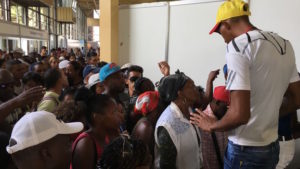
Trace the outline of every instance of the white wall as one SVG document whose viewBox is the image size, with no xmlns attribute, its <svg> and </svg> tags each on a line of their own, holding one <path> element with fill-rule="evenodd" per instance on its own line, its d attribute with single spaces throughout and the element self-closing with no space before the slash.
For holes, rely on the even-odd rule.
<svg viewBox="0 0 300 169">
<path fill-rule="evenodd" d="M 154 3 L 138 5 L 133 5 L 120 8 L 120 27 L 119 31 L 120 41 L 120 46 L 119 50 L 120 56 L 120 65 L 129 62 L 141 65 L 145 68 L 145 75 L 156 82 L 161 76 L 156 63 L 168 57 L 172 72 L 179 69 L 195 80 L 196 84 L 205 85 L 207 77 L 210 71 L 216 69 L 221 69 L 225 63 L 225 54 L 226 44 L 219 34 L 208 35 L 209 30 L 214 26 L 217 9 L 223 0 L 187 0 L 183 1 L 176 1 L 168 3 Z M 295 50 L 298 70 L 300 70 L 300 19 L 298 18 L 300 15 L 300 0 L 250 0 L 250 7 L 252 12 L 251 21 L 260 29 L 277 32 L 285 38 L 291 41 Z M 223 73 L 221 73 L 215 83 L 215 85 L 224 85 Z"/>
<path fill-rule="evenodd" d="M 298 71 L 300 71 L 300 30 L 300 0 L 250 0 L 250 9 L 252 13 L 251 22 L 261 29 L 276 32 L 284 38 L 291 41 L 292 45 L 293 45 L 296 57 L 296 60 Z"/>
<path fill-rule="evenodd" d="M 168 60 L 174 73 L 177 69 L 183 72 L 194 80 L 196 84 L 205 87 L 208 76 L 211 70 L 221 69 L 219 77 L 215 81 L 214 85 L 224 85 L 225 80 L 222 71 L 222 69 L 225 63 L 225 57 L 226 45 L 222 37 L 216 34 L 209 35 L 210 30 L 214 27 L 216 11 L 219 6 L 222 2 L 199 1 L 199 3 L 189 3 L 181 2 L 170 3 L 170 24 L 169 55 Z"/>
<path fill-rule="evenodd" d="M 161 77 L 160 71 L 157 65 L 158 62 L 165 59 L 166 45 L 167 34 L 168 28 L 167 29 L 168 23 L 167 21 L 168 17 L 168 3 L 152 3 L 154 4 L 139 5 L 135 5 L 125 6 L 121 7 L 119 14 L 119 41 L 120 45 L 119 50 L 119 64 L 121 65 L 129 62 L 135 64 L 142 66 L 144 69 L 144 76 L 150 78 L 154 82 L 158 81 Z"/>
</svg>

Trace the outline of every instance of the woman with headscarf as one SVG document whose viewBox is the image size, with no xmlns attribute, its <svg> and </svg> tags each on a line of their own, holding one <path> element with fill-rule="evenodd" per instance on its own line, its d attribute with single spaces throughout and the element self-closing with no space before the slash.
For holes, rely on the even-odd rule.
<svg viewBox="0 0 300 169">
<path fill-rule="evenodd" d="M 198 128 L 192 125 L 189 120 L 191 111 L 195 108 L 201 105 L 200 94 L 195 85 L 192 79 L 179 72 L 175 73 L 177 74 L 164 77 L 160 82 L 158 89 L 161 98 L 165 103 L 169 103 L 169 105 L 161 115 L 156 125 L 155 132 L 155 141 L 157 150 L 155 162 L 156 167 L 163 169 L 170 168 L 198 169 L 202 168 L 202 155 L 200 143 L 200 134 Z"/>
</svg>

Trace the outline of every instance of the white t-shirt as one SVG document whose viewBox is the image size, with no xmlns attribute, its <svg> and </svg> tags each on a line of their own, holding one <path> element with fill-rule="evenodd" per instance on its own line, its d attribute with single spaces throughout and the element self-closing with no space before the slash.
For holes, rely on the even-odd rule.
<svg viewBox="0 0 300 169">
<path fill-rule="evenodd" d="M 295 57 L 293 49 L 289 41 L 286 40 L 274 33 L 255 30 L 241 35 L 230 42 L 227 47 L 226 59 L 228 67 L 228 78 L 226 84 L 227 90 L 249 90 L 251 94 L 250 102 L 251 110 L 251 116 L 249 122 L 245 125 L 240 126 L 231 132 L 229 138 L 232 142 L 239 145 L 256 146 L 265 146 L 275 141 L 278 137 L 278 125 L 279 111 L 285 91 L 288 87 L 289 83 L 295 82 L 300 80 L 298 74 L 295 62 Z"/>
</svg>

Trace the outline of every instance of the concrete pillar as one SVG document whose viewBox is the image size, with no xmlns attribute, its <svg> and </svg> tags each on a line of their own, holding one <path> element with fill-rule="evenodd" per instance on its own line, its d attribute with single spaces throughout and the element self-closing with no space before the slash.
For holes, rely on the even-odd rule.
<svg viewBox="0 0 300 169">
<path fill-rule="evenodd" d="M 100 59 L 101 61 L 112 62 L 118 63 L 119 59 L 118 60 L 119 39 L 118 40 L 119 28 L 119 0 L 100 0 Z"/>
</svg>

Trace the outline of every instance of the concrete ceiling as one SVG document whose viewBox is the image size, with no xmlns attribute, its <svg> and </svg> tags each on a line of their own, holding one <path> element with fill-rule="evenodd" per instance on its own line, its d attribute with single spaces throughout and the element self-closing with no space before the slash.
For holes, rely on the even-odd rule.
<svg viewBox="0 0 300 169">
<path fill-rule="evenodd" d="M 80 7 L 83 11 L 87 17 L 93 17 L 93 10 L 98 9 L 99 9 L 99 0 L 77 0 L 78 3 Z"/>
<path fill-rule="evenodd" d="M 95 9 L 99 9 L 99 0 L 77 0 L 77 1 L 79 5 L 86 15 L 88 17 L 93 17 L 93 10 Z M 151 2 L 168 1 L 175 1 L 173 0 L 119 0 L 120 5 L 131 4 L 147 3 Z"/>
</svg>

